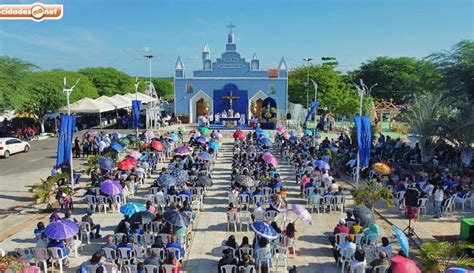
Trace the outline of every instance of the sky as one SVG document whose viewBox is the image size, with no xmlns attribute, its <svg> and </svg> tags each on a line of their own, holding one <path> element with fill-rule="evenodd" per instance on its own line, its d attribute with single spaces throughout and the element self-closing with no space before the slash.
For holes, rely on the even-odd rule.
<svg viewBox="0 0 474 273">
<path fill-rule="evenodd" d="M 42 69 L 62 68 L 69 70 L 76 70 L 84 67 L 111 66 L 134 76 L 148 76 L 148 62 L 142 55 L 149 54 L 157 55 L 152 64 L 152 76 L 173 76 L 176 59 L 180 56 L 188 72 L 202 68 L 201 53 L 204 44 L 208 43 L 213 60 L 224 51 L 228 30 L 226 26 L 233 21 L 238 53 L 249 60 L 255 52 L 262 69 L 275 68 L 283 55 L 290 69 L 303 65 L 304 57 L 312 57 L 317 65 L 323 56 L 337 57 L 340 71 L 356 70 L 362 63 L 380 56 L 405 56 L 421 58 L 438 51 L 447 50 L 462 39 L 474 39 L 474 1 L 470 0 L 229 0 L 65 0 L 44 0 L 43 3 L 59 3 L 64 5 L 64 16 L 61 20 L 40 22 L 26 21 L 0 21 L 0 55 L 20 58 L 38 65 Z M 37 1 L 0 0 L 2 4 L 32 3 Z"/>
</svg>

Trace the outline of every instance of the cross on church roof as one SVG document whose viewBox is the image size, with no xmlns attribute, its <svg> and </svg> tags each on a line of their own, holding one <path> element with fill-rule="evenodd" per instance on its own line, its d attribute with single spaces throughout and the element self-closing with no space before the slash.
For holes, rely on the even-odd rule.
<svg viewBox="0 0 474 273">
<path fill-rule="evenodd" d="M 237 27 L 234 25 L 233 26 L 232 20 L 229 25 L 225 26 L 230 29 L 230 32 L 232 32 L 233 28 Z"/>
</svg>

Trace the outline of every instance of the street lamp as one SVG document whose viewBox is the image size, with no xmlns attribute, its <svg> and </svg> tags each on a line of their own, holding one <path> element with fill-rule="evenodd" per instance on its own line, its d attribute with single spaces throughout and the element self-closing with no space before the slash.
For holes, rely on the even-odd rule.
<svg viewBox="0 0 474 273">
<path fill-rule="evenodd" d="M 313 59 L 309 57 L 305 57 L 307 58 L 303 58 L 303 62 L 304 61 L 306 62 L 307 70 L 307 80 L 306 85 L 307 97 L 307 101 L 306 108 L 308 112 L 309 110 L 309 69 L 310 63 Z"/>
<path fill-rule="evenodd" d="M 137 101 L 138 99 L 138 90 L 139 84 L 138 77 L 136 77 L 136 80 L 134 85 L 135 89 L 135 95 Z M 139 140 L 138 124 L 136 124 L 136 135 L 137 143 L 138 143 L 139 143 L 138 138 Z M 134 115 L 134 113 L 131 114 Z M 136 144 L 138 145 L 139 145 L 139 144 Z"/>
<path fill-rule="evenodd" d="M 70 95 L 79 82 L 80 80 L 80 78 L 78 79 L 74 85 L 70 88 L 66 88 L 67 80 L 65 76 L 64 78 L 63 92 L 66 96 L 67 104 L 67 114 L 69 117 L 71 113 L 70 110 Z M 72 152 L 70 155 L 69 161 L 70 159 L 70 176 L 71 186 L 74 191 L 74 182 L 73 167 L 73 163 Z M 75 132 L 71 132 L 72 135 Z"/>
<path fill-rule="evenodd" d="M 315 90 L 314 99 L 315 102 L 317 102 L 317 95 L 318 89 L 318 85 L 312 78 L 311 80 L 312 82 Z M 317 112 L 317 108 L 315 110 L 314 117 L 314 121 L 313 136 L 315 140 L 316 138 L 316 122 Z"/>
</svg>

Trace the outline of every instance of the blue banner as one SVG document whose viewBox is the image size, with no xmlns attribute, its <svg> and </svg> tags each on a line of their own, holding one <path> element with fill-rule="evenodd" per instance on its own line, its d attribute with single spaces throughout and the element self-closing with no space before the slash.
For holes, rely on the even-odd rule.
<svg viewBox="0 0 474 273">
<path fill-rule="evenodd" d="M 73 138 L 75 126 L 76 116 L 74 115 L 62 115 L 60 118 L 60 122 L 58 139 L 57 154 L 56 167 L 60 167 L 61 165 L 65 163 L 69 164 L 71 159 L 72 147 Z"/>
<path fill-rule="evenodd" d="M 316 110 L 317 108 L 320 104 L 320 103 L 316 101 L 312 101 L 310 106 L 310 110 L 306 116 L 305 119 L 304 125 L 306 125 L 307 122 L 311 117 Z M 316 127 L 316 124 L 315 125 Z"/>
<path fill-rule="evenodd" d="M 132 103 L 132 111 L 133 119 L 134 129 L 136 129 L 139 127 L 140 111 L 141 101 L 137 100 L 133 100 Z"/>
<path fill-rule="evenodd" d="M 360 167 L 363 168 L 367 167 L 369 165 L 371 145 L 371 129 L 370 118 L 367 116 L 355 116 L 354 119 L 356 132 L 359 156 L 360 163 Z"/>
</svg>

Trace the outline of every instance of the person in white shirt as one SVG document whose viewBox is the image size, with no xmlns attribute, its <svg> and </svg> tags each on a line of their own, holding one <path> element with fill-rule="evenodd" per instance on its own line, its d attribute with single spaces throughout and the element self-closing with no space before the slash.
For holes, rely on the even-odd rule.
<svg viewBox="0 0 474 273">
<path fill-rule="evenodd" d="M 441 216 L 441 205 L 444 198 L 444 191 L 442 187 L 443 186 L 439 184 L 435 186 L 437 187 L 436 188 L 434 192 L 433 197 L 435 209 L 435 218 L 440 218 Z"/>
<path fill-rule="evenodd" d="M 260 202 L 258 202 L 257 201 L 256 206 L 253 211 L 252 214 L 253 221 L 260 221 L 264 220 L 265 212 L 262 208 Z"/>
</svg>

